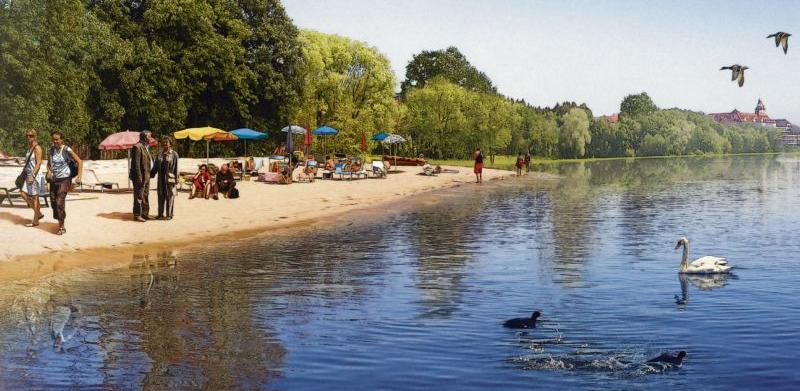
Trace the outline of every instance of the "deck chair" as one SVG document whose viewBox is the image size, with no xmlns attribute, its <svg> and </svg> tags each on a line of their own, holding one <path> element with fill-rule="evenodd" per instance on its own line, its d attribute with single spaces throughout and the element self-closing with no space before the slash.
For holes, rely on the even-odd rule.
<svg viewBox="0 0 800 391">
<path fill-rule="evenodd" d="M 373 161 L 372 164 L 372 172 L 374 177 L 378 177 L 385 178 L 387 177 L 387 171 L 382 161 Z"/>
<path fill-rule="evenodd" d="M 18 206 L 13 203 L 16 199 L 20 206 L 27 206 L 21 195 L 18 188 L 13 187 L 11 188 L 0 188 L 0 207 L 5 203 L 9 203 L 9 206 L 14 207 Z M 44 207 L 49 207 L 49 193 L 44 194 L 40 194 L 39 197 L 41 199 L 40 202 Z"/>
<path fill-rule="evenodd" d="M 349 179 L 352 179 L 353 173 L 349 171 L 345 170 L 345 168 L 344 164 L 337 164 L 335 167 L 334 173 L 333 174 L 334 176 L 338 175 L 340 180 L 345 178 L 343 177 L 349 177 Z"/>
<path fill-rule="evenodd" d="M 81 184 L 79 187 L 79 192 L 82 192 L 83 188 L 87 187 L 93 190 L 98 187 L 102 193 L 105 189 L 112 190 L 116 185 L 116 190 L 120 192 L 120 187 L 118 183 L 114 182 L 107 181 L 103 181 L 99 179 L 96 173 L 93 169 L 83 169 L 83 179 Z"/>
<path fill-rule="evenodd" d="M 362 165 L 360 169 L 357 171 L 351 172 L 353 176 L 355 176 L 357 180 L 363 176 L 364 179 L 368 178 L 368 171 L 367 171 L 365 166 Z"/>
</svg>

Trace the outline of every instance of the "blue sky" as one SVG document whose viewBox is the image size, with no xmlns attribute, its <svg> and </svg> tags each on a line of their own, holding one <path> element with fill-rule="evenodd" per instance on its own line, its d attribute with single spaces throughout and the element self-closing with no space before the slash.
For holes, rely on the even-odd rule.
<svg viewBox="0 0 800 391">
<path fill-rule="evenodd" d="M 299 27 L 347 36 L 375 46 L 390 59 L 399 81 L 404 78 L 406 64 L 416 52 L 457 46 L 477 68 L 485 72 L 503 94 L 544 106 L 567 100 L 587 103 L 597 115 L 617 112 L 622 98 L 627 94 L 647 91 L 659 107 L 678 107 L 707 112 L 717 112 L 733 110 L 752 111 L 758 98 L 762 97 L 772 118 L 786 118 L 800 124 L 800 1 L 548 1 L 485 1 L 405 0 L 401 1 L 319 0 L 283 0 L 287 13 Z M 718 68 L 736 63 L 749 66 L 744 87 L 740 88 L 730 81 L 730 73 Z M 797 33 L 790 39 L 789 52 L 786 56 L 765 36 L 778 31 Z"/>
</svg>

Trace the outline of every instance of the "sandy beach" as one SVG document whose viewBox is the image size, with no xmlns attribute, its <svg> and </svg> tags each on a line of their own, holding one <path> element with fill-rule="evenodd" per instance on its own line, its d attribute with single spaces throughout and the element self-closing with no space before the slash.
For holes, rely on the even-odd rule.
<svg viewBox="0 0 800 391">
<path fill-rule="evenodd" d="M 132 197 L 130 193 L 87 192 L 71 194 L 67 202 L 66 235 L 56 236 L 57 225 L 50 208 L 43 208 L 44 218 L 38 227 L 24 227 L 33 214 L 29 208 L 3 206 L 0 210 L 0 262 L 43 255 L 62 256 L 69 253 L 73 256 L 90 251 L 124 251 L 123 247 L 158 246 L 173 246 L 209 240 L 220 237 L 234 238 L 271 229 L 295 225 L 348 213 L 353 210 L 393 204 L 421 193 L 461 185 L 481 186 L 474 183 L 475 179 L 471 169 L 463 167 L 450 167 L 459 173 L 443 173 L 433 177 L 420 175 L 421 167 L 400 167 L 400 172 L 392 173 L 385 179 L 337 180 L 317 180 L 313 183 L 296 183 L 289 185 L 268 184 L 251 181 L 238 182 L 241 198 L 213 200 L 198 199 L 188 200 L 188 192 L 180 192 L 175 204 L 175 218 L 170 221 L 152 221 L 141 223 L 132 220 Z M 103 180 L 113 180 L 126 188 L 125 165 L 123 161 L 86 162 L 85 168 L 94 168 Z M 514 175 L 507 171 L 484 169 L 484 181 L 489 182 Z M 152 216 L 157 213 L 157 198 L 153 180 L 150 198 Z M 183 158 L 181 168 L 195 166 L 198 161 Z M 16 171 L 5 168 L 4 173 Z"/>
</svg>

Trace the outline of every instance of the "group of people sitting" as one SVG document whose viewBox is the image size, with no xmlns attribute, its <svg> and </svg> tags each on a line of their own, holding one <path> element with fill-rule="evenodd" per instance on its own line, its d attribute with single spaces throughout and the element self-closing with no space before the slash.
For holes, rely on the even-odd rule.
<svg viewBox="0 0 800 391">
<path fill-rule="evenodd" d="M 361 171 L 363 166 L 362 162 L 359 158 L 355 158 L 351 156 L 344 160 L 343 171 L 352 172 L 357 172 Z M 323 168 L 328 171 L 334 171 L 337 163 L 333 156 L 329 155 L 326 160 Z"/>
<path fill-rule="evenodd" d="M 193 183 L 189 198 L 201 197 L 207 199 L 210 197 L 217 201 L 220 193 L 225 198 L 238 198 L 238 189 L 236 189 L 236 182 L 234 178 L 234 172 L 227 163 L 221 166 L 218 172 L 214 174 L 210 171 L 208 165 L 204 164 L 200 165 L 199 170 L 193 177 Z"/>
</svg>

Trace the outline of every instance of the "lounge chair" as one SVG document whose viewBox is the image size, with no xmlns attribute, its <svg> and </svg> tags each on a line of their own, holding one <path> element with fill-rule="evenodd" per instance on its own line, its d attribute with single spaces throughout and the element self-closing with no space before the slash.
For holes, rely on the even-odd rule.
<svg viewBox="0 0 800 391">
<path fill-rule="evenodd" d="M 362 165 L 358 171 L 351 171 L 351 174 L 357 178 L 358 180 L 362 175 L 365 179 L 368 178 L 368 171 L 367 171 L 365 166 Z"/>
<path fill-rule="evenodd" d="M 372 172 L 374 177 L 379 177 L 386 178 L 387 176 L 387 171 L 382 161 L 373 161 L 372 164 Z"/>
<path fill-rule="evenodd" d="M 7 202 L 9 206 L 14 207 L 18 205 L 13 204 L 16 199 L 20 206 L 27 206 L 21 195 L 18 188 L 13 187 L 11 188 L 0 188 L 0 206 Z M 44 194 L 40 194 L 39 197 L 44 202 L 40 201 L 45 207 L 49 207 L 49 192 Z"/>
<path fill-rule="evenodd" d="M 112 190 L 116 185 L 116 190 L 120 192 L 120 187 L 117 182 L 103 181 L 99 179 L 96 173 L 93 169 L 83 169 L 83 176 L 81 185 L 79 187 L 79 192 L 82 192 L 83 188 L 87 187 L 92 190 L 98 187 L 102 193 L 105 189 Z"/>
<path fill-rule="evenodd" d="M 345 169 L 345 165 L 343 164 L 336 164 L 335 169 L 333 174 L 334 176 L 338 175 L 340 180 L 342 179 L 346 176 L 350 178 L 348 179 L 352 179 L 353 175 L 353 173 Z"/>
</svg>

